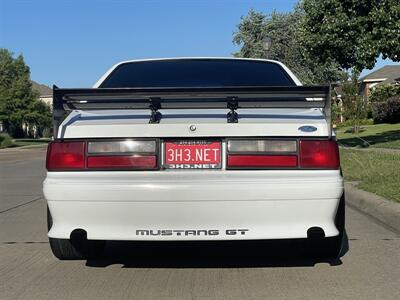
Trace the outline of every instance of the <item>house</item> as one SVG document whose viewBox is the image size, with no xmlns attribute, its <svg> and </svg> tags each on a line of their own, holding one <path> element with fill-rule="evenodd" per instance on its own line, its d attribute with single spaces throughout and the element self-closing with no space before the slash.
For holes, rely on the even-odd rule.
<svg viewBox="0 0 400 300">
<path fill-rule="evenodd" d="M 32 88 L 38 92 L 39 94 L 39 99 L 44 102 L 50 106 L 52 106 L 53 98 L 53 93 L 52 89 L 47 86 L 43 84 L 40 84 L 34 81 L 31 81 L 32 85 Z"/>
<path fill-rule="evenodd" d="M 361 84 L 360 89 L 360 93 L 364 98 L 368 98 L 372 89 L 377 86 L 383 84 L 400 84 L 400 65 L 386 65 L 381 68 L 374 71 L 365 76 L 364 76 L 359 79 Z"/>
</svg>

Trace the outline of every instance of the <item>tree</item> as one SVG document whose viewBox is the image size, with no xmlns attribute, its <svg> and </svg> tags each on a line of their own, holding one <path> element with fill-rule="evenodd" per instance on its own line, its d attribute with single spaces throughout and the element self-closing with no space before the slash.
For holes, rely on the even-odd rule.
<svg viewBox="0 0 400 300">
<path fill-rule="evenodd" d="M 15 137 L 21 137 L 25 135 L 24 129 L 24 125 L 29 127 L 38 126 L 46 126 L 51 119 L 49 106 L 44 107 L 38 98 L 38 93 L 32 90 L 32 85 L 30 79 L 30 72 L 29 68 L 25 63 L 21 54 L 17 58 L 13 58 L 13 54 L 6 49 L 0 49 L 0 121 L 2 121 L 6 131 Z"/>
<path fill-rule="evenodd" d="M 241 57 L 264 58 L 266 55 L 266 50 L 264 46 L 264 41 L 266 37 L 265 27 L 266 23 L 266 16 L 261 13 L 254 11 L 256 10 L 251 9 L 247 16 L 241 18 L 241 23 L 237 27 L 238 30 L 234 33 L 233 42 L 238 45 L 242 44 L 242 47 L 239 52 L 235 53 L 234 52 L 234 56 Z"/>
<path fill-rule="evenodd" d="M 361 95 L 359 95 L 360 85 L 358 81 L 359 73 L 357 72 L 352 72 L 350 76 L 350 80 L 343 82 L 342 89 L 343 95 L 342 93 L 342 98 L 344 110 L 344 117 L 352 122 L 353 126 L 353 132 L 358 133 L 359 131 L 361 120 L 365 119 L 367 115 L 366 103 Z"/>
<path fill-rule="evenodd" d="M 36 129 L 34 134 L 35 136 L 40 135 L 38 136 L 42 136 L 45 129 L 49 130 L 52 126 L 52 113 L 50 108 L 45 102 L 38 100 L 31 102 L 29 107 L 30 111 L 25 117 L 25 119 L 28 125 Z M 46 133 L 49 134 L 49 132 Z"/>
<path fill-rule="evenodd" d="M 241 18 L 241 22 L 237 26 L 237 30 L 234 34 L 233 41 L 236 45 L 241 45 L 241 49 L 233 55 L 240 57 L 265 58 L 281 61 L 291 69 L 302 82 L 306 84 L 317 83 L 324 83 L 336 81 L 340 78 L 341 72 L 338 66 L 333 60 L 318 64 L 306 56 L 307 51 L 300 41 L 299 29 L 299 25 L 304 14 L 301 6 L 297 6 L 293 12 L 289 13 L 279 13 L 275 12 L 267 16 L 254 10 L 250 10 L 247 16 Z M 271 46 L 267 49 L 264 44 L 267 40 L 271 41 Z"/>
<path fill-rule="evenodd" d="M 334 60 L 344 69 L 352 68 L 356 72 L 360 72 L 365 68 L 372 69 L 380 55 L 384 58 L 389 58 L 395 61 L 400 61 L 400 0 L 303 0 L 303 6 L 305 13 L 300 25 L 300 40 L 305 48 L 308 49 L 308 55 L 315 58 L 318 63 L 325 63 Z"/>
</svg>

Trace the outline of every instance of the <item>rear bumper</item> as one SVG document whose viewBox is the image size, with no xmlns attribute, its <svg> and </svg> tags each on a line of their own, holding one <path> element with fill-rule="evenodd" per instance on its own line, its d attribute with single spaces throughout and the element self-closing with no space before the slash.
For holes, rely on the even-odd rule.
<svg viewBox="0 0 400 300">
<path fill-rule="evenodd" d="M 261 239 L 307 238 L 307 229 L 315 226 L 322 228 L 327 236 L 334 236 L 339 233 L 334 223 L 337 207 L 343 192 L 343 180 L 338 171 L 312 171 L 297 170 L 293 171 L 226 171 L 132 172 L 49 172 L 44 183 L 44 191 L 53 219 L 53 224 L 48 237 L 59 238 L 69 238 L 73 229 L 85 229 L 88 239 L 113 240 L 228 240 Z"/>
</svg>

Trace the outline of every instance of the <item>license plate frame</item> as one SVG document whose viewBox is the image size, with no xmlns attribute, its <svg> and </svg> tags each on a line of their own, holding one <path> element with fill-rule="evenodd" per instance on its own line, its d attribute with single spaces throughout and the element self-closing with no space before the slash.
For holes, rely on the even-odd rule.
<svg viewBox="0 0 400 300">
<path fill-rule="evenodd" d="M 222 169 L 222 141 L 213 139 L 179 139 L 177 140 L 165 140 L 163 143 L 163 169 L 186 170 L 203 170 Z M 172 156 L 172 150 L 174 153 Z"/>
</svg>

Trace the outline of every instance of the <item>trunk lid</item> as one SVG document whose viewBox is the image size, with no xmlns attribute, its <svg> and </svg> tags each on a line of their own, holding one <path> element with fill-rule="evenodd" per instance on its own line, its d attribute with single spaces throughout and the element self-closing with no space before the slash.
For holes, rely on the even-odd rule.
<svg viewBox="0 0 400 300">
<path fill-rule="evenodd" d="M 321 109 L 315 108 L 259 109 L 236 109 L 239 117 L 238 123 L 227 123 L 227 109 L 204 109 L 188 110 L 179 109 L 159 110 L 163 116 L 159 123 L 149 123 L 150 110 L 92 110 L 88 111 L 74 110 L 62 123 L 58 131 L 58 138 L 64 139 L 77 138 L 108 138 L 131 137 L 180 137 L 187 138 L 210 137 L 246 137 L 251 136 L 288 137 L 324 137 L 329 135 L 329 125 Z"/>
</svg>

